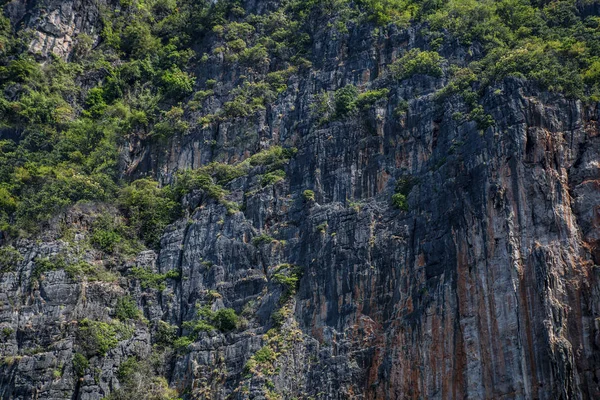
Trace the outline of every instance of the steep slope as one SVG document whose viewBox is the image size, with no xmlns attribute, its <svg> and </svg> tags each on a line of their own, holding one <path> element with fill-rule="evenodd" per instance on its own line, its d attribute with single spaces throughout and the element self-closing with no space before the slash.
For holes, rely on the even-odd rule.
<svg viewBox="0 0 600 400">
<path fill-rule="evenodd" d="M 0 195 L 4 209 L 9 197 L 18 203 L 5 219 L 20 232 L 6 231 L 0 259 L 1 399 L 319 398 L 336 399 L 458 398 L 591 399 L 600 397 L 600 163 L 599 113 L 592 76 L 594 61 L 580 69 L 580 77 L 550 88 L 535 68 L 512 71 L 509 64 L 527 65 L 518 46 L 492 67 L 485 65 L 493 49 L 483 40 L 466 43 L 460 31 L 435 26 L 437 13 L 428 19 L 402 13 L 357 11 L 347 2 L 313 2 L 304 15 L 297 2 L 217 2 L 198 22 L 213 21 L 169 51 L 174 64 L 159 70 L 162 58 L 150 67 L 134 54 L 149 37 L 127 44 L 128 34 L 121 35 L 120 53 L 105 51 L 102 67 L 92 69 L 67 37 L 84 31 L 94 45 L 85 52 L 93 57 L 110 39 L 105 29 L 124 15 L 131 27 L 138 23 L 129 7 L 144 11 L 143 2 L 110 3 L 14 1 L 5 6 L 13 25 L 35 34 L 23 39 L 42 65 L 84 65 L 76 80 L 84 92 L 65 97 L 71 119 L 85 118 L 113 133 L 118 137 L 108 152 L 107 135 L 97 142 L 102 154 L 115 154 L 114 163 L 101 170 L 92 169 L 101 160 L 92 149 L 77 158 L 67 145 L 68 161 L 57 162 L 54 186 L 87 173 L 91 180 L 74 187 L 81 192 L 46 220 L 26 221 L 24 207 L 34 208 L 26 188 L 36 176 Z M 1 136 L 25 147 L 41 124 L 7 118 Z M 573 6 L 582 20 L 598 15 L 597 3 L 557 2 L 556 8 Z M 71 175 L 60 169 L 69 161 L 92 166 Z M 91 188 L 104 185 L 103 171 L 117 183 L 97 195 Z M 70 137 L 79 131 L 58 121 L 53 129 Z M 156 99 L 144 91 L 158 80 L 165 86 Z M 19 102 L 19 91 L 12 86 L 4 90 L 7 101 Z M 161 2 L 150 2 L 154 15 L 166 14 Z M 229 3 L 222 20 L 210 13 Z M 103 92 L 101 102 L 89 94 L 97 85 Z M 121 87 L 122 98 L 106 94 Z M 4 143 L 3 153 L 19 153 Z M 164 29 L 176 24 L 156 21 Z M 397 2 L 402 7 L 422 2 Z M 155 100 L 158 108 L 142 107 Z M 188 45 L 195 53 L 184 57 Z"/>
</svg>

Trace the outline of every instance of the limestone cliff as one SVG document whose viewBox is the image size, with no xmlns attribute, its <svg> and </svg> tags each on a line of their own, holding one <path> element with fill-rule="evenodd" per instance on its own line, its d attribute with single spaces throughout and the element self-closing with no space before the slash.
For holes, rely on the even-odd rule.
<svg viewBox="0 0 600 400">
<path fill-rule="evenodd" d="M 200 116 L 219 113 L 249 70 L 213 51 L 220 39 L 210 34 L 197 44 L 210 59 L 193 67 L 198 87 L 212 82 L 214 93 L 198 111 L 185 111 L 188 128 L 164 141 L 150 141 L 142 135 L 128 139 L 121 147 L 123 177 L 155 176 L 164 184 L 173 183 L 177 171 L 200 168 L 214 161 L 234 165 L 277 146 L 298 150 L 265 163 L 248 163 L 247 172 L 222 184 L 228 192 L 219 200 L 201 188 L 183 196 L 184 213 L 166 229 L 156 250 L 145 250 L 129 260 L 110 256 L 83 245 L 98 214 L 117 211 L 104 204 L 78 204 L 57 217 L 42 236 L 19 239 L 12 244 L 21 256 L 13 269 L 0 275 L 0 324 L 1 336 L 0 399 L 101 399 L 123 386 L 123 365 L 130 359 L 151 360 L 157 371 L 182 398 L 447 399 L 600 399 L 600 137 L 598 105 L 551 92 L 526 79 L 508 76 L 483 91 L 479 103 L 495 123 L 485 127 L 466 115 L 471 111 L 459 95 L 449 90 L 450 66 L 442 60 L 440 75 L 415 74 L 403 80 L 394 79 L 387 68 L 412 49 L 427 47 L 427 26 L 390 27 L 378 31 L 365 24 L 350 24 L 347 34 L 333 31 L 322 19 L 314 22 L 310 62 L 289 74 L 286 88 L 272 102 L 250 114 L 200 124 Z M 7 6 L 14 23 L 25 23 L 34 31 L 31 51 L 69 58 L 73 34 L 84 31 L 94 37 L 99 30 L 94 1 L 38 2 L 13 1 Z M 116 342 L 103 353 L 87 354 L 88 364 L 79 372 L 73 358 L 91 338 L 82 334 L 82 320 L 115 321 L 120 299 L 129 296 L 144 315 L 112 333 Z M 343 118 L 323 119 L 323 114 L 313 106 L 323 94 L 349 85 L 365 90 L 389 89 L 387 95 L 365 104 Z M 192 342 L 178 349 L 164 345 L 166 336 L 182 337 L 193 331 L 200 309 L 232 309 L 241 318 L 234 329 L 199 330 Z M 68 268 L 48 268 L 40 273 L 39 260 L 59 256 L 86 262 L 113 275 L 111 279 L 75 278 Z M 466 65 L 481 50 L 446 42 L 438 51 L 442 58 Z M 265 13 L 274 2 L 245 2 L 246 12 Z M 142 269 L 160 277 L 151 283 L 139 273 Z M 266 74 L 270 69 L 254 64 L 252 74 Z M 391 199 L 398 192 L 406 202 L 399 206 Z"/>
</svg>

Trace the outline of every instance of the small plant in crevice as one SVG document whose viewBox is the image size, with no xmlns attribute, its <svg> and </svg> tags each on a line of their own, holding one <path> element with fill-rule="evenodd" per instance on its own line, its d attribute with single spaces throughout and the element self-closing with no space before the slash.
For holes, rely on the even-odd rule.
<svg viewBox="0 0 600 400">
<path fill-rule="evenodd" d="M 326 233 L 328 226 L 328 225 L 327 221 L 324 222 L 316 226 L 316 231 L 317 231 L 323 234 Z"/>
<path fill-rule="evenodd" d="M 315 201 L 315 194 L 313 190 L 308 190 L 308 189 L 303 191 L 303 199 L 307 202 Z"/>
<path fill-rule="evenodd" d="M 405 176 L 398 179 L 396 183 L 395 192 L 391 199 L 392 204 L 394 207 L 403 211 L 409 211 L 409 206 L 407 198 L 408 195 L 412 189 L 418 182 L 415 178 L 409 176 Z"/>
<path fill-rule="evenodd" d="M 269 235 L 265 233 L 255 236 L 252 240 L 252 244 L 257 247 L 265 244 L 269 244 L 273 242 L 275 239 Z"/>
<path fill-rule="evenodd" d="M 76 377 L 83 377 L 87 368 L 89 368 L 89 362 L 87 358 L 81 353 L 75 353 L 72 360 L 73 368 Z"/>
</svg>

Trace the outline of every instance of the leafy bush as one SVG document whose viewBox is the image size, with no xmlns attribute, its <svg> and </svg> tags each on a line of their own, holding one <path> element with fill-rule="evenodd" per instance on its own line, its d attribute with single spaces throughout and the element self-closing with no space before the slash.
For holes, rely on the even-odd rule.
<svg viewBox="0 0 600 400">
<path fill-rule="evenodd" d="M 167 272 L 162 274 L 153 272 L 149 269 L 141 267 L 133 267 L 131 270 L 132 276 L 140 281 L 140 286 L 144 289 L 150 288 L 161 291 L 165 290 L 166 286 L 165 281 L 168 279 L 180 279 L 180 272 L 176 270 L 171 270 Z"/>
<path fill-rule="evenodd" d="M 413 1 L 407 0 L 359 0 L 358 4 L 367 12 L 368 18 L 378 25 L 386 25 L 392 22 L 401 26 L 405 26 L 411 19 L 418 9 L 417 5 Z"/>
<path fill-rule="evenodd" d="M 357 99 L 357 106 L 362 109 L 366 108 L 387 97 L 389 93 L 389 89 L 384 88 L 382 89 L 374 90 L 370 90 L 360 94 Z"/>
<path fill-rule="evenodd" d="M 37 257 L 34 261 L 34 268 L 31 276 L 32 280 L 38 280 L 43 274 L 47 272 L 61 269 L 65 269 L 68 265 L 64 257 L 59 255 L 58 256 L 46 257 Z"/>
<path fill-rule="evenodd" d="M 273 350 L 268 346 L 265 346 L 260 349 L 253 355 L 253 359 L 258 363 L 266 363 L 274 361 L 276 358 L 276 356 Z"/>
<path fill-rule="evenodd" d="M 255 154 L 248 159 L 248 163 L 253 166 L 259 166 L 257 165 L 267 166 L 269 170 L 274 170 L 279 168 L 288 162 L 297 152 L 297 148 L 285 148 L 278 146 L 274 146 Z"/>
<path fill-rule="evenodd" d="M 355 86 L 351 85 L 347 85 L 335 91 L 334 95 L 335 113 L 337 117 L 342 117 L 352 112 L 356 109 L 357 103 L 358 94 L 358 90 Z"/>
<path fill-rule="evenodd" d="M 16 215 L 22 227 L 34 230 L 39 228 L 39 223 L 48 220 L 58 212 L 79 201 L 108 199 L 111 195 L 110 185 L 105 182 L 103 176 L 88 176 L 78 173 L 74 170 L 67 170 L 43 168 L 22 171 L 28 175 L 26 185 L 21 192 L 22 200 L 17 204 Z"/>
<path fill-rule="evenodd" d="M 104 90 L 100 87 L 95 87 L 88 91 L 85 103 L 87 110 L 91 118 L 99 118 L 103 116 L 105 111 L 107 107 L 104 97 Z"/>
<path fill-rule="evenodd" d="M 195 78 L 190 76 L 188 73 L 181 71 L 178 67 L 174 66 L 172 68 L 164 72 L 161 78 L 162 87 L 164 96 L 173 100 L 178 100 L 192 93 L 195 81 Z"/>
<path fill-rule="evenodd" d="M 406 211 L 409 209 L 407 200 L 406 195 L 405 195 L 401 193 L 395 193 L 392 197 L 392 202 L 393 206 L 401 210 Z"/>
<path fill-rule="evenodd" d="M 169 388 L 169 384 L 165 378 L 156 376 L 154 371 L 150 367 L 147 362 L 140 362 L 137 369 L 133 370 L 126 380 L 125 384 L 118 389 L 112 391 L 104 400 L 178 400 L 180 399 L 176 390 Z"/>
<path fill-rule="evenodd" d="M 258 83 L 243 82 L 245 83 L 232 91 L 233 98 L 234 99 L 225 103 L 223 112 L 225 116 L 235 118 L 252 116 L 256 111 L 265 109 L 266 104 L 275 100 L 276 96 L 275 90 L 267 82 L 256 82 Z"/>
<path fill-rule="evenodd" d="M 135 373 L 140 370 L 140 364 L 135 357 L 129 357 L 119 365 L 116 375 L 119 380 L 121 384 L 129 383 L 132 379 Z"/>
<path fill-rule="evenodd" d="M 430 75 L 436 77 L 441 77 L 443 72 L 441 67 L 442 57 L 437 52 L 431 51 L 422 51 L 418 49 L 412 49 L 399 59 L 390 65 L 390 70 L 392 74 L 396 79 L 401 80 L 409 78 L 416 74 Z"/>
<path fill-rule="evenodd" d="M 193 341 L 190 337 L 186 336 L 182 336 L 182 337 L 177 338 L 173 343 L 174 348 L 178 351 L 182 351 L 186 349 L 187 347 L 193 343 Z"/>
<path fill-rule="evenodd" d="M 314 201 L 315 199 L 315 195 L 314 191 L 310 190 L 306 189 L 308 190 L 304 190 L 303 195 L 304 200 L 308 202 L 309 201 Z"/>
<path fill-rule="evenodd" d="M 86 369 L 89 368 L 89 362 L 88 360 L 83 354 L 79 353 L 75 353 L 72 360 L 73 368 L 74 372 L 77 377 L 81 377 L 84 376 L 85 372 Z"/>
<path fill-rule="evenodd" d="M 129 319 L 135 319 L 139 318 L 140 312 L 136 304 L 130 296 L 124 296 L 126 297 L 121 297 L 117 300 L 117 304 L 115 310 L 115 314 L 116 318 L 122 321 L 125 321 Z"/>
<path fill-rule="evenodd" d="M 280 181 L 285 179 L 286 175 L 285 171 L 281 170 L 276 170 L 271 172 L 270 172 L 262 176 L 261 181 L 261 185 L 264 187 L 270 185 L 272 185 Z"/>
<path fill-rule="evenodd" d="M 117 224 L 111 216 L 102 216 L 92 225 L 92 234 L 90 240 L 91 243 L 94 247 L 107 253 L 114 253 L 122 242 L 125 240 L 123 233 L 123 229 Z"/>
<path fill-rule="evenodd" d="M 318 225 L 317 224 L 316 230 L 321 233 L 326 233 L 328 227 L 328 223 L 326 222 L 324 222 Z"/>
<path fill-rule="evenodd" d="M 156 123 L 152 135 L 157 138 L 162 139 L 168 138 L 176 134 L 182 134 L 189 128 L 189 124 L 183 119 L 184 110 L 180 107 L 172 107 L 169 111 L 164 113 L 163 118 L 160 122 Z"/>
<path fill-rule="evenodd" d="M 79 322 L 78 332 L 77 333 L 81 348 L 84 354 L 89 357 L 94 356 L 105 356 L 107 352 L 118 344 L 117 333 L 114 325 L 98 321 L 93 321 L 88 319 L 84 319 Z"/>
<path fill-rule="evenodd" d="M 0 272 L 5 272 L 12 271 L 17 265 L 19 262 L 23 261 L 23 257 L 19 251 L 12 246 L 8 245 L 6 246 L 0 247 Z"/>
<path fill-rule="evenodd" d="M 157 182 L 147 179 L 142 179 L 134 182 L 122 190 L 119 200 L 121 207 L 125 213 L 129 220 L 129 224 L 150 247 L 158 247 L 160 238 L 165 227 L 177 217 L 180 211 L 179 205 L 173 200 L 169 192 L 165 189 L 159 188 Z"/>
<path fill-rule="evenodd" d="M 282 285 L 285 289 L 285 293 L 281 300 L 282 303 L 285 303 L 289 297 L 294 295 L 298 289 L 299 284 L 301 279 L 303 275 L 303 268 L 299 266 L 292 266 L 287 264 L 283 264 L 273 276 L 273 280 L 277 283 Z"/>
<path fill-rule="evenodd" d="M 214 315 L 212 321 L 217 329 L 219 329 L 222 331 L 229 331 L 234 329 L 237 327 L 239 319 L 234 309 L 229 308 L 225 308 L 217 311 Z"/>
<path fill-rule="evenodd" d="M 259 234 L 261 235 L 255 236 L 252 240 L 252 244 L 256 246 L 260 246 L 265 244 L 269 244 L 275 240 L 274 238 L 269 235 L 265 233 Z"/>
</svg>

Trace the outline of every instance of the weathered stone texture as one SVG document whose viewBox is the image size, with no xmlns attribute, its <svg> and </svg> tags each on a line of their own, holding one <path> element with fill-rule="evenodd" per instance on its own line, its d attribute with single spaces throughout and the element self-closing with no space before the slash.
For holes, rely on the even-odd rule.
<svg viewBox="0 0 600 400">
<path fill-rule="evenodd" d="M 2 356 L 18 356 L 0 369 L 0 397 L 8 399 L 100 399 L 119 385 L 115 368 L 129 355 L 149 355 L 157 320 L 177 325 L 194 317 L 196 302 L 208 302 L 210 289 L 223 296 L 211 303 L 213 308 L 232 307 L 239 313 L 250 303 L 255 309 L 244 327 L 232 333 L 203 333 L 187 354 L 175 358 L 165 370 L 170 383 L 194 398 L 264 398 L 265 377 L 245 378 L 244 366 L 251 355 L 262 347 L 283 289 L 273 281 L 274 266 L 287 263 L 305 267 L 291 316 L 281 328 L 291 343 L 276 362 L 280 371 L 269 379 L 284 398 L 354 399 L 589 399 L 600 398 L 600 199 L 600 139 L 597 107 L 544 92 L 528 82 L 510 77 L 484 94 L 482 103 L 496 125 L 481 132 L 475 122 L 452 118 L 465 107 L 456 97 L 441 101 L 434 94 L 446 85 L 446 79 L 418 76 L 398 83 L 386 79 L 383 69 L 406 49 L 422 45 L 417 27 L 374 38 L 369 27 L 354 27 L 348 36 L 334 37 L 324 27 L 315 34 L 312 69 L 291 77 L 288 90 L 272 105 L 254 117 L 194 128 L 190 135 L 174 138 L 167 147 L 132 146 L 129 174 L 153 173 L 168 183 L 176 170 L 198 167 L 213 160 L 235 162 L 271 145 L 296 146 L 299 151 L 286 168 L 287 179 L 262 189 L 257 176 L 261 167 L 229 184 L 230 199 L 244 203 L 243 211 L 228 216 L 226 208 L 198 192 L 185 200 L 200 207 L 167 229 L 159 253 L 141 253 L 136 263 L 163 272 L 181 270 L 181 281 L 169 281 L 165 291 L 145 290 L 124 278 L 116 284 L 71 281 L 63 271 L 52 271 L 36 286 L 30 279 L 33 258 L 59 252 L 61 241 L 21 242 L 18 248 L 26 258 L 17 269 L 0 278 L 0 327 L 13 329 L 0 346 Z M 127 292 L 134 297 L 150 324 L 138 326 L 133 337 L 91 363 L 99 374 L 75 380 L 70 362 L 75 344 L 75 322 L 82 317 L 109 319 L 117 298 Z M 63 2 L 43 14 L 14 5 L 15 18 L 43 19 L 33 48 L 68 55 L 73 31 L 93 31 L 94 15 L 81 2 Z M 391 99 L 353 117 L 319 126 L 309 107 L 320 90 L 334 90 L 347 83 L 390 87 Z M 218 110 L 241 71 L 216 65 L 196 71 L 200 81 L 218 78 L 221 94 L 208 111 Z M 398 178 L 414 182 L 408 196 L 409 212 L 394 209 L 389 202 Z M 252 245 L 252 238 L 264 232 L 278 239 L 270 244 Z M 443 56 L 467 59 L 464 49 L 442 48 Z M 393 111 L 403 98 L 409 101 L 409 112 L 397 117 Z M 315 191 L 315 201 L 306 201 L 301 194 L 306 188 Z M 64 373 L 56 380 L 51 372 L 62 365 Z M 116 268 L 125 273 L 131 265 L 121 265 Z M 37 347 L 37 354 L 23 353 Z"/>
</svg>

